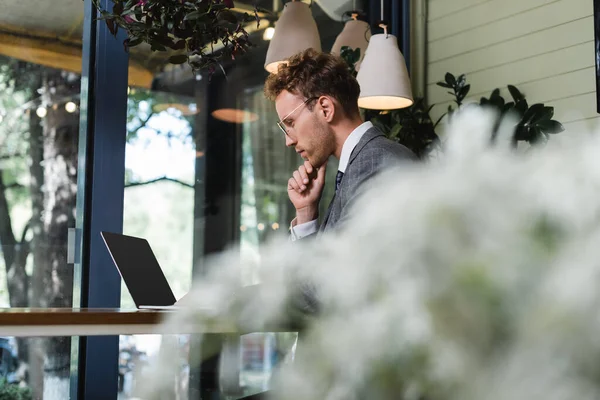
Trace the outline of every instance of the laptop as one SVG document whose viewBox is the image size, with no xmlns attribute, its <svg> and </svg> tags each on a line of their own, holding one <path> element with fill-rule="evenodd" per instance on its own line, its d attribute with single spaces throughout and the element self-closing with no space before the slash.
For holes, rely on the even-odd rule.
<svg viewBox="0 0 600 400">
<path fill-rule="evenodd" d="M 102 231 L 101 235 L 114 263 L 133 299 L 138 309 L 154 309 L 173 310 L 180 309 L 185 306 L 183 302 L 187 295 L 177 301 L 165 276 L 149 244 L 146 239 Z"/>
</svg>

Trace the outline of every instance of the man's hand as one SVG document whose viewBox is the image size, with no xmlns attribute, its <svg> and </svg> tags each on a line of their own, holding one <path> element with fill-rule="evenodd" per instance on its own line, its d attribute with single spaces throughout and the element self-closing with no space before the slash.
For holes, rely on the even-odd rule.
<svg viewBox="0 0 600 400">
<path fill-rule="evenodd" d="M 318 206 L 323 191 L 325 179 L 326 164 L 317 170 L 311 165 L 309 161 L 305 161 L 293 174 L 288 183 L 288 195 L 296 210 L 297 223 L 300 224 L 314 220 L 318 217 Z"/>
</svg>

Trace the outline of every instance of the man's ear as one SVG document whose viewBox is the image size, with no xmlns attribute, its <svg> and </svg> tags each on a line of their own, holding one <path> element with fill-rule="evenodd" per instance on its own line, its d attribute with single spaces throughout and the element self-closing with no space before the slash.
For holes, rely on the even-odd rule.
<svg viewBox="0 0 600 400">
<path fill-rule="evenodd" d="M 336 104 L 331 97 L 327 96 L 322 96 L 318 98 L 317 103 L 319 107 L 317 107 L 317 113 L 321 114 L 317 116 L 324 118 L 325 122 L 332 122 L 335 116 L 336 110 Z"/>
</svg>

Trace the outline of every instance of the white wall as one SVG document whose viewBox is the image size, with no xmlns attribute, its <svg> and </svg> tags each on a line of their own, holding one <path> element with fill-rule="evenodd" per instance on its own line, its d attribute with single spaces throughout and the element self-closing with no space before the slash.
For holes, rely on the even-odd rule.
<svg viewBox="0 0 600 400">
<path fill-rule="evenodd" d="M 525 94 L 529 104 L 542 102 L 555 107 L 555 118 L 563 123 L 568 130 L 579 127 L 592 128 L 600 121 L 596 112 L 596 94 L 595 87 L 593 7 L 593 0 L 427 0 L 427 98 L 429 104 L 439 104 L 431 111 L 434 121 L 446 109 L 451 99 L 444 88 L 438 87 L 435 82 L 442 80 L 447 71 L 457 75 L 465 73 L 471 89 L 468 99 L 476 100 L 483 96 L 487 97 L 494 88 L 501 88 L 505 98 L 510 98 L 505 85 L 514 84 Z"/>
</svg>

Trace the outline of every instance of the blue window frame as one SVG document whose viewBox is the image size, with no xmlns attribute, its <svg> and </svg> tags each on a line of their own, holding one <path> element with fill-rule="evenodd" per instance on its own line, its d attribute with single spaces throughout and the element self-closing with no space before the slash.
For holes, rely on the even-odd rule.
<svg viewBox="0 0 600 400">
<path fill-rule="evenodd" d="M 119 307 L 120 295 L 120 278 L 105 248 L 99 233 L 103 230 L 122 232 L 125 161 L 125 132 L 127 101 L 128 55 L 123 50 L 122 42 L 125 37 L 117 38 L 113 37 L 103 21 L 98 21 L 95 8 L 91 0 L 84 0 L 84 22 L 80 136 L 79 141 L 78 185 L 79 195 L 77 200 L 76 223 L 80 246 L 79 257 L 75 272 L 74 307 L 91 308 L 108 308 Z M 91 400 L 117 398 L 118 336 L 81 337 L 73 343 L 72 360 L 78 360 L 77 373 L 72 382 L 71 398 Z M 111 0 L 100 0 L 101 5 L 107 9 L 113 6 Z"/>
</svg>

